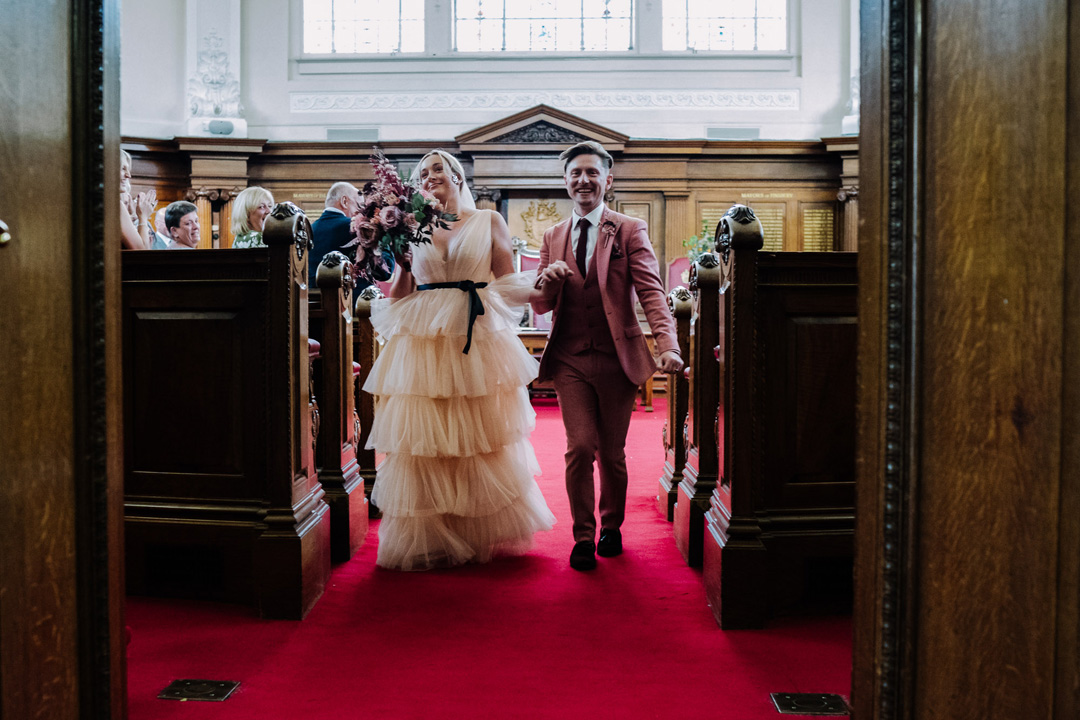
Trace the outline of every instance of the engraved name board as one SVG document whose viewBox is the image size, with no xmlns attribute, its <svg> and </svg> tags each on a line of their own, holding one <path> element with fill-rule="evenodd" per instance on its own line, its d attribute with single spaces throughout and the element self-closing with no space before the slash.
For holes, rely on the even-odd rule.
<svg viewBox="0 0 1080 720">
<path fill-rule="evenodd" d="M 830 207 L 802 207 L 802 250 L 807 251 L 832 251 L 834 247 L 834 210 Z"/>
</svg>

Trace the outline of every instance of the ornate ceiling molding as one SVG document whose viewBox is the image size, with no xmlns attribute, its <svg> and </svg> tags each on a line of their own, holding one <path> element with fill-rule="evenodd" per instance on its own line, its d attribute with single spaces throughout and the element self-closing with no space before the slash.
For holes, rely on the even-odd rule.
<svg viewBox="0 0 1080 720">
<path fill-rule="evenodd" d="M 564 108 L 718 108 L 764 110 L 798 110 L 800 106 L 800 91 L 795 89 L 749 89 L 745 90 L 630 91 L 546 92 L 378 93 L 350 92 L 292 92 L 289 96 L 291 113 L 326 113 L 377 110 L 514 109 L 545 105 Z"/>
</svg>

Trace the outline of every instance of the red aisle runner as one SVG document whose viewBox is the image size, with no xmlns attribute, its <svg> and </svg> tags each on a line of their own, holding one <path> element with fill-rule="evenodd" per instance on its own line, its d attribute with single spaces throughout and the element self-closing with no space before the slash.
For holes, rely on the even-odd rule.
<svg viewBox="0 0 1080 720">
<path fill-rule="evenodd" d="M 685 567 L 671 537 L 671 526 L 656 512 L 654 499 L 663 463 L 660 435 L 666 413 L 661 399 L 653 413 L 635 412 L 627 448 L 630 482 L 622 557 L 599 560 L 599 568 L 587 574 L 570 570 L 571 528 L 562 472 L 565 437 L 556 405 L 540 405 L 533 439 L 544 474 L 538 481 L 559 522 L 554 531 L 539 535 L 533 552 L 523 557 L 497 559 L 490 564 L 422 573 L 391 572 L 374 567 L 378 523 L 373 523 L 366 544 L 352 561 L 336 567 L 325 595 L 303 622 L 259 620 L 247 607 L 129 597 L 127 615 L 134 634 L 128 649 L 130 720 L 169 718 L 277 719 L 282 718 L 702 718 L 749 720 L 781 718 L 770 702 L 769 692 L 829 692 L 849 695 L 851 667 L 850 617 L 781 618 L 762 631 L 720 631 L 706 605 L 699 572 Z M 157 700 L 157 693 L 174 679 L 238 680 L 242 686 L 223 703 Z"/>
</svg>

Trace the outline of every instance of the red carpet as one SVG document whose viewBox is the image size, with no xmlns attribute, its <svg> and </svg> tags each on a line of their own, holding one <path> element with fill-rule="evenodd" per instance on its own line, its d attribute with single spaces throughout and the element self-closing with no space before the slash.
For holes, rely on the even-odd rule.
<svg viewBox="0 0 1080 720">
<path fill-rule="evenodd" d="M 770 703 L 769 692 L 829 692 L 849 695 L 851 666 L 850 617 L 785 618 L 760 631 L 720 631 L 706 605 L 699 572 L 686 567 L 654 502 L 662 466 L 660 433 L 665 417 L 662 399 L 654 413 L 635 412 L 627 447 L 631 477 L 622 557 L 605 559 L 590 574 L 570 570 L 571 529 L 562 476 L 563 428 L 555 405 L 538 406 L 538 423 L 533 438 L 544 473 L 539 482 L 559 523 L 553 532 L 541 534 L 530 555 L 450 570 L 405 574 L 375 568 L 376 522 L 358 556 L 335 569 L 326 593 L 304 622 L 262 621 L 244 607 L 130 597 L 127 610 L 134 637 L 128 647 L 131 720 L 166 718 L 653 718 L 782 719 Z M 157 693 L 174 679 L 237 680 L 242 684 L 229 700 L 219 703 L 157 700 Z"/>
</svg>

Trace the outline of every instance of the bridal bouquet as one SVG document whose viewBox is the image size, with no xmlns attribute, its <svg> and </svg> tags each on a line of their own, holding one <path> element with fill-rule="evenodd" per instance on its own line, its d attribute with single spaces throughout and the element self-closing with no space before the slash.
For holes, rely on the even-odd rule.
<svg viewBox="0 0 1080 720">
<path fill-rule="evenodd" d="M 373 272 L 377 269 L 388 270 L 381 251 L 388 251 L 400 260 L 408 250 L 409 243 L 430 243 L 434 228 L 448 228 L 448 222 L 457 221 L 456 215 L 443 212 L 439 202 L 434 196 L 402 181 L 393 165 L 377 147 L 370 159 L 376 179 L 363 186 L 363 202 L 356 216 L 352 219 L 351 227 L 357 239 L 347 246 L 357 245 L 354 267 L 357 275 L 374 281 Z M 409 270 L 408 264 L 402 261 L 405 270 Z"/>
</svg>

